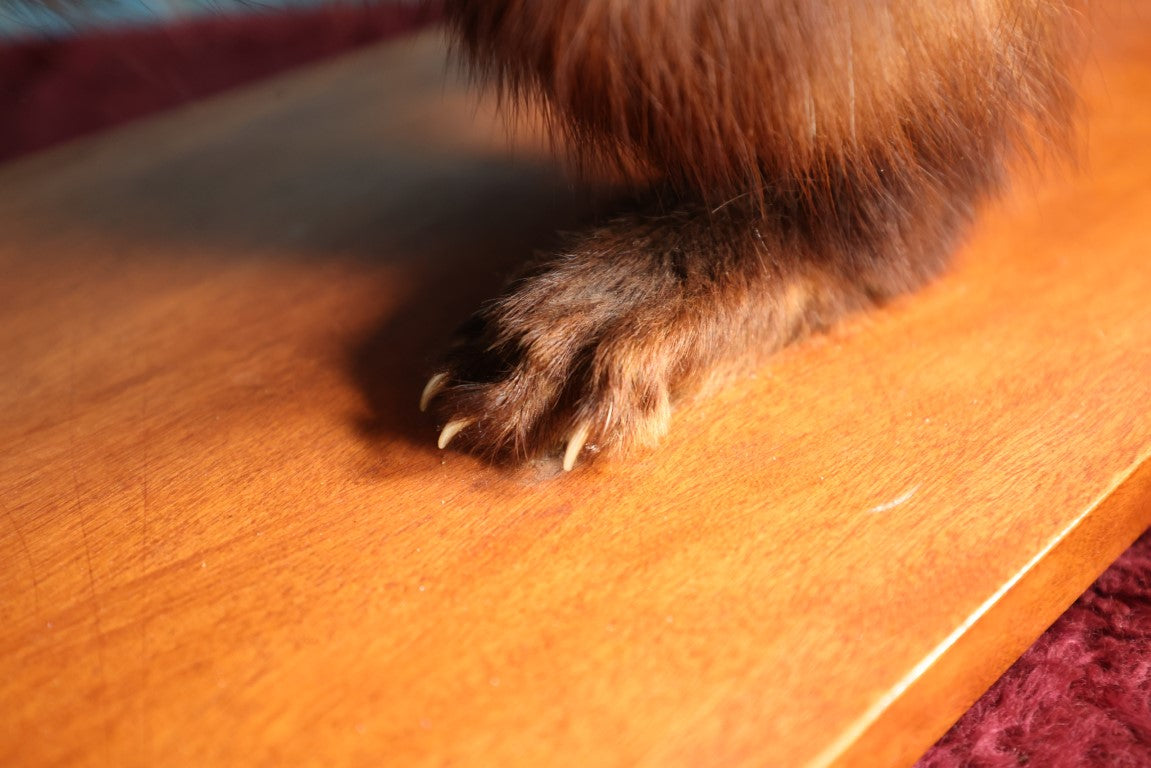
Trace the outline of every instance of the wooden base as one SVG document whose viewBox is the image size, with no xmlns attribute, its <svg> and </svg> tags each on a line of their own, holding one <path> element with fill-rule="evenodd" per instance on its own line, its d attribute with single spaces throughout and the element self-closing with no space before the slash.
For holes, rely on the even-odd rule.
<svg viewBox="0 0 1151 768">
<path fill-rule="evenodd" d="M 600 461 L 565 475 L 551 462 L 509 472 L 434 446 L 435 428 L 414 408 L 429 362 L 450 330 L 499 285 L 503 272 L 574 219 L 577 203 L 530 128 L 509 140 L 490 107 L 448 76 L 434 35 L 372 51 L 0 169 L 0 764 L 7 766 L 512 765 L 904 765 L 916 758 L 1151 520 L 1151 48 L 1151 17 L 1100 12 L 1100 40 L 1086 87 L 1089 144 L 1084 171 L 1021 187 L 1016 197 L 988 211 L 953 273 L 921 294 L 786 351 L 756 375 L 678 411 L 664 447 L 628 462 Z"/>
</svg>

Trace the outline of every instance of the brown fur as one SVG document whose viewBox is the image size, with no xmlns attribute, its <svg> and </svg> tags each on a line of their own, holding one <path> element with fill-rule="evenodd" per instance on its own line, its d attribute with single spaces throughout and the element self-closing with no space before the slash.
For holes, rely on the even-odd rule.
<svg viewBox="0 0 1151 768">
<path fill-rule="evenodd" d="M 644 198 L 540 260 L 464 328 L 444 367 L 446 385 L 433 399 L 441 419 L 466 423 L 458 441 L 492 456 L 527 457 L 557 451 L 583 426 L 590 448 L 618 449 L 653 443 L 666 431 L 673 403 L 694 391 L 723 363 L 772 350 L 843 315 L 916 288 L 943 269 L 977 202 L 1003 185 L 1006 165 L 1017 155 L 1062 138 L 1075 100 L 1068 78 L 1076 7 L 1064 0 L 445 0 L 446 13 L 465 58 L 512 102 L 541 102 L 560 138 L 582 167 L 610 168 Z"/>
</svg>

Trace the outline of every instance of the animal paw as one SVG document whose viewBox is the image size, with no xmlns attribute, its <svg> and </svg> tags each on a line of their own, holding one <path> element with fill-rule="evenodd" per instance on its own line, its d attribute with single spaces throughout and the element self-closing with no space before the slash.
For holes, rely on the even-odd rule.
<svg viewBox="0 0 1151 768">
<path fill-rule="evenodd" d="M 598 284 L 548 272 L 520 282 L 508 294 L 475 316 L 460 333 L 442 368 L 430 378 L 420 397 L 421 411 L 432 407 L 441 418 L 440 449 L 456 440 L 470 449 L 494 458 L 524 459 L 563 451 L 563 469 L 571 470 L 582 453 L 654 444 L 667 430 L 676 381 L 668 351 L 661 347 L 659 324 L 670 320 L 666 305 L 630 301 Z"/>
<path fill-rule="evenodd" d="M 582 454 L 654 445 L 667 431 L 673 402 L 681 395 L 706 356 L 698 349 L 707 276 L 696 274 L 689 255 L 667 243 L 667 221 L 655 226 L 643 219 L 620 220 L 584 236 L 559 255 L 537 265 L 462 327 L 442 366 L 430 378 L 420 397 L 421 410 L 431 408 L 440 418 L 439 448 L 455 443 L 490 457 L 517 460 L 562 453 L 564 470 L 571 470 Z"/>
<path fill-rule="evenodd" d="M 823 327 L 842 312 L 865 303 L 857 284 L 808 262 L 779 234 L 781 227 L 750 209 L 728 206 L 720 210 L 689 207 L 624 216 L 571 240 L 559 254 L 541 261 L 467 322 L 420 396 L 421 409 L 433 409 L 442 426 L 438 446 L 459 445 L 494 458 L 521 460 L 549 454 L 563 455 L 563 468 L 569 471 L 583 454 L 654 445 L 668 430 L 673 404 L 695 391 L 723 365 L 772 352 L 787 341 Z"/>
</svg>

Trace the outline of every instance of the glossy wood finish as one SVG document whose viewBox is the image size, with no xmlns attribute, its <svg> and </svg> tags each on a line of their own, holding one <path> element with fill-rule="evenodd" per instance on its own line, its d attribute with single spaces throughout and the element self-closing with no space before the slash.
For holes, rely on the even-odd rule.
<svg viewBox="0 0 1151 768">
<path fill-rule="evenodd" d="M 0 170 L 0 766 L 521 765 L 898 765 L 910 763 L 1151 520 L 1151 18 L 1100 12 L 1100 44 L 1085 88 L 1091 123 L 1085 171 L 1030 185 L 985 216 L 953 273 L 925 292 L 785 352 L 757 374 L 680 411 L 663 449 L 630 462 L 598 462 L 563 475 L 552 462 L 507 472 L 434 447 L 435 428 L 414 409 L 428 361 L 449 330 L 578 207 L 530 129 L 509 140 L 490 110 L 446 74 L 434 37 L 369 52 Z"/>
</svg>

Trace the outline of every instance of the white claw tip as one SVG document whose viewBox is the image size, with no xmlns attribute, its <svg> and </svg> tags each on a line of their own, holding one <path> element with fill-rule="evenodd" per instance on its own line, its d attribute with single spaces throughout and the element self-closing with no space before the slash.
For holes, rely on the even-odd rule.
<svg viewBox="0 0 1151 768">
<path fill-rule="evenodd" d="M 445 372 L 435 374 L 431 377 L 425 386 L 421 394 L 419 402 L 419 411 L 424 412 L 432 399 L 443 389 L 449 375 Z"/>
<path fill-rule="evenodd" d="M 569 438 L 563 460 L 563 467 L 564 471 L 571 471 L 588 438 L 590 430 L 590 422 L 583 422 L 575 429 Z"/>
<path fill-rule="evenodd" d="M 459 419 L 450 422 L 445 425 L 439 436 L 437 444 L 439 449 L 444 449 L 457 434 L 471 423 L 471 419 Z"/>
</svg>

